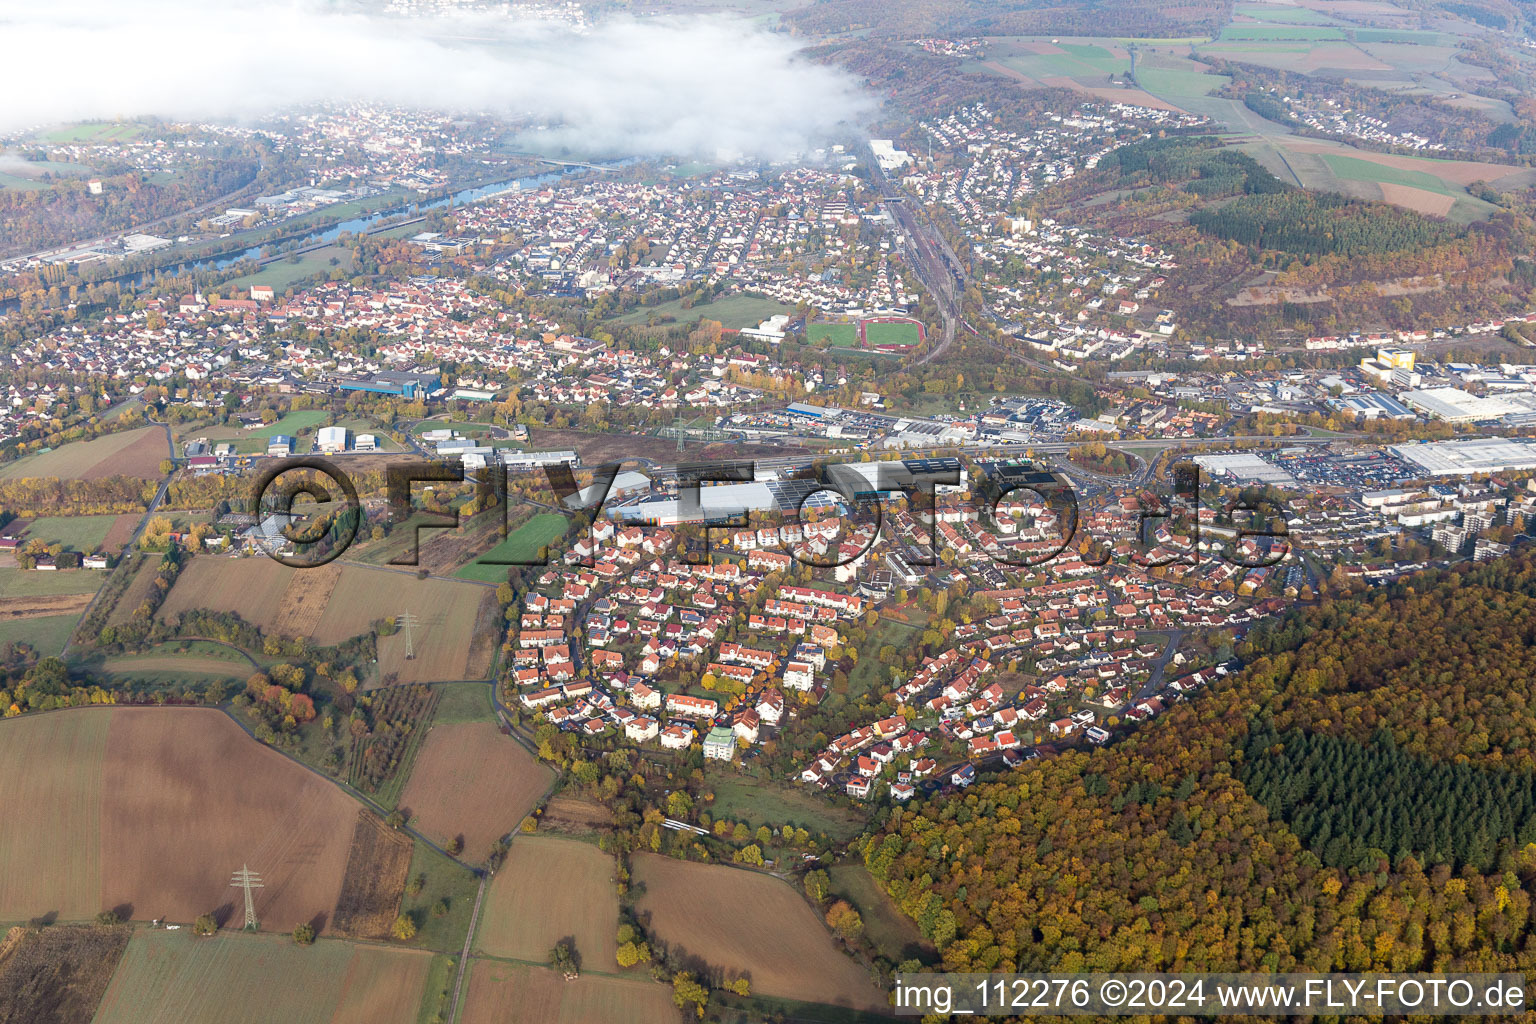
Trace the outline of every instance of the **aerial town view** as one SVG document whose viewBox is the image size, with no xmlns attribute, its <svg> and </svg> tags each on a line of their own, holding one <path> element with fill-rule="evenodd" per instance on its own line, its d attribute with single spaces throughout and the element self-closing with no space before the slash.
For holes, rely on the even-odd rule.
<svg viewBox="0 0 1536 1024">
<path fill-rule="evenodd" d="M 236 5 L 185 0 L 0 0 L 0 912 L 0 1024 L 866 1024 L 894 1019 L 1531 1016 L 1536 980 L 1536 9 L 1525 0 L 339 0 Z"/>
</svg>

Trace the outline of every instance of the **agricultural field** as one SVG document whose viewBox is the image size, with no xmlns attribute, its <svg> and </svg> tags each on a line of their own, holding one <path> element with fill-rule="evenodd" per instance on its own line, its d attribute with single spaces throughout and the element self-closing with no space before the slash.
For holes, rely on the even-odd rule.
<svg viewBox="0 0 1536 1024">
<path fill-rule="evenodd" d="M 0 598 L 0 622 L 4 622 L 62 615 L 80 615 L 92 599 L 92 594 L 67 594 L 60 595 L 29 597 Z"/>
<path fill-rule="evenodd" d="M 0 941 L 0 1023 L 9 1024 L 68 1024 L 91 1021 L 133 932 L 129 926 L 92 926 L 60 926 L 36 930 L 14 927 Z"/>
<path fill-rule="evenodd" d="M 541 963 L 557 942 L 568 941 L 584 965 L 600 971 L 614 970 L 619 909 L 614 858 L 586 841 L 518 834 L 489 889 L 476 938 L 476 947 L 485 954 Z"/>
<path fill-rule="evenodd" d="M 210 939 L 195 938 L 187 928 L 177 931 L 138 929 L 130 941 L 95 1018 L 95 1024 L 270 1024 L 415 1024 L 433 959 L 430 953 L 321 939 L 309 947 L 296 946 L 288 936 L 223 934 Z"/>
<path fill-rule="evenodd" d="M 434 724 L 416 757 L 413 770 L 398 803 L 408 813 L 415 828 L 441 846 L 458 836 L 463 836 L 465 862 L 479 863 L 496 840 L 515 829 L 542 797 L 553 779 L 552 770 L 538 763 L 531 753 L 488 721 Z"/>
<path fill-rule="evenodd" d="M 405 833 L 389 828 L 377 815 L 366 809 L 359 809 L 332 925 L 336 934 L 354 938 L 386 938 L 398 913 L 414 849 L 414 841 Z"/>
<path fill-rule="evenodd" d="M 0 467 L 0 478 L 13 479 L 24 478 L 97 479 L 119 475 L 159 480 L 161 476 L 158 464 L 170 455 L 163 427 L 147 426 L 138 429 L 106 435 L 91 440 L 71 442 L 49 451 L 34 453 Z"/>
<path fill-rule="evenodd" d="M 461 1024 L 592 1024 L 625 1020 L 629 1024 L 676 1024 L 680 1013 L 672 1001 L 671 988 L 647 979 L 624 979 L 586 974 L 569 983 L 551 969 L 478 960 L 472 966 L 465 1003 L 460 1019 Z"/>
<path fill-rule="evenodd" d="M 31 645 L 42 656 L 59 655 L 80 618 L 80 613 L 74 613 L 0 621 L 0 648 L 7 644 L 24 643 Z"/>
<path fill-rule="evenodd" d="M 120 520 L 128 520 L 130 533 L 141 517 L 130 513 L 123 515 L 110 514 L 79 516 L 46 516 L 32 519 L 21 539 L 22 545 L 39 539 L 49 544 L 60 544 L 67 550 L 90 553 L 103 548 L 108 537 Z M 127 540 L 124 536 L 117 546 L 118 551 Z"/>
<path fill-rule="evenodd" d="M 246 736 L 226 715 L 207 708 L 80 708 L 48 715 L 26 716 L 0 723 L 0 818 L 11 824 L 0 832 L 0 919 L 19 920 L 52 911 L 67 921 L 88 918 L 104 908 L 121 908 L 122 917 L 164 917 L 184 923 L 211 911 L 237 929 L 240 923 L 228 884 L 230 873 L 246 863 L 262 874 L 267 886 L 256 903 L 264 927 L 286 932 L 299 922 L 330 916 L 340 892 L 359 805 L 334 786 Z"/>
<path fill-rule="evenodd" d="M 476 554 L 476 559 L 454 573 L 458 578 L 498 583 L 505 581 L 509 570 L 507 565 L 492 564 L 495 560 L 506 561 L 515 559 L 529 561 L 536 559 L 542 547 L 553 544 L 562 536 L 569 525 L 569 520 L 557 513 L 539 513 L 509 533 L 505 539 Z M 551 550 L 549 554 L 552 560 L 558 557 L 559 551 Z"/>
<path fill-rule="evenodd" d="M 47 572 L 31 571 L 13 567 L 0 568 L 0 598 L 4 599 L 86 594 L 94 594 L 103 583 L 106 573 L 98 570 L 62 570 Z"/>
<path fill-rule="evenodd" d="M 138 124 L 118 122 L 86 122 L 61 128 L 45 133 L 42 137 L 43 141 L 56 144 L 85 143 L 102 144 L 116 142 L 125 142 L 136 138 L 144 133 L 144 127 Z"/>
<path fill-rule="evenodd" d="M 968 62 L 961 67 L 967 72 L 991 74 L 1016 81 L 1027 87 L 1050 87 L 1071 89 L 1092 98 L 1138 105 L 1156 109 L 1177 109 L 1174 105 L 1129 82 L 1131 56 L 1124 43 L 1115 39 L 1091 37 L 1052 40 L 1048 38 L 1000 37 L 989 41 L 985 60 Z"/>
<path fill-rule="evenodd" d="M 1279 177 L 1311 189 L 1331 191 L 1366 199 L 1381 200 L 1462 223 L 1485 218 L 1496 208 L 1466 193 L 1466 185 L 1481 180 L 1500 190 L 1520 189 L 1536 184 L 1536 171 L 1504 164 L 1375 153 L 1320 139 L 1276 136 L 1241 144 L 1242 148 Z"/>
<path fill-rule="evenodd" d="M 634 878 L 644 889 L 636 908 L 653 944 L 663 944 L 685 961 L 695 961 L 713 977 L 749 976 L 753 992 L 862 1009 L 886 1009 L 887 997 L 872 984 L 865 969 L 838 950 L 821 920 L 796 890 L 773 876 L 719 865 L 680 861 L 652 854 L 638 854 L 633 858 Z"/>
<path fill-rule="evenodd" d="M 370 630 L 373 622 L 409 612 L 415 617 L 411 635 L 415 658 L 406 660 L 404 632 L 380 638 L 379 673 L 400 683 L 469 679 L 473 633 L 481 602 L 490 591 L 481 587 L 433 578 L 419 579 L 409 572 L 372 569 L 351 565 L 296 570 L 264 557 L 198 556 L 183 571 L 158 612 L 164 620 L 196 608 L 232 612 L 264 630 L 309 637 L 319 646 L 329 646 Z M 476 666 L 486 673 L 481 656 Z"/>
</svg>

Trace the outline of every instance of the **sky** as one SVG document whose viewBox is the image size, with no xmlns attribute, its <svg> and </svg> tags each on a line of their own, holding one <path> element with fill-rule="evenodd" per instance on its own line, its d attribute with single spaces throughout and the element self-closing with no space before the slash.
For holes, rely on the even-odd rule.
<svg viewBox="0 0 1536 1024">
<path fill-rule="evenodd" d="M 325 101 L 372 101 L 435 110 L 524 115 L 563 126 L 539 137 L 590 154 L 777 159 L 821 145 L 869 118 L 875 103 L 847 73 L 802 59 L 793 40 L 726 16 L 604 20 L 582 34 L 560 24 L 489 14 L 407 19 L 366 13 L 312 0 L 232 4 L 227 0 L 0 0 L 0 133 L 55 122 L 150 115 L 169 119 L 256 118 L 290 107 Z"/>
</svg>

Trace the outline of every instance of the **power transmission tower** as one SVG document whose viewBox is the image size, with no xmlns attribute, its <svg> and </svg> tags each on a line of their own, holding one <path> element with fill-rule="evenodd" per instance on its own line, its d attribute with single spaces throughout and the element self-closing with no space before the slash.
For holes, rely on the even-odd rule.
<svg viewBox="0 0 1536 1024">
<path fill-rule="evenodd" d="M 399 621 L 405 632 L 406 649 L 405 660 L 414 660 L 414 654 L 412 628 L 414 622 L 412 613 L 406 612 L 399 615 Z"/>
<path fill-rule="evenodd" d="M 233 874 L 231 886 L 243 888 L 245 905 L 244 929 L 250 931 L 257 931 L 258 923 L 254 908 L 253 889 L 264 888 L 258 873 L 251 871 L 247 865 L 243 865 L 242 870 Z"/>
</svg>

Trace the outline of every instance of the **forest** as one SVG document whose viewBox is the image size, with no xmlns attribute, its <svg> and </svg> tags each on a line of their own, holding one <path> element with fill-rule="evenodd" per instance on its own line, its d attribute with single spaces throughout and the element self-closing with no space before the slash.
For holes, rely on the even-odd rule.
<svg viewBox="0 0 1536 1024">
<path fill-rule="evenodd" d="M 1244 787 L 1328 864 L 1342 868 L 1372 862 L 1389 850 L 1396 862 L 1412 856 L 1429 863 L 1471 864 L 1481 871 L 1491 871 L 1498 842 L 1514 839 L 1521 845 L 1536 839 L 1536 787 L 1529 773 L 1430 762 L 1398 750 L 1389 730 L 1381 729 L 1368 745 L 1346 737 L 1312 734 L 1297 729 L 1278 734 L 1270 724 L 1259 724 L 1249 733 L 1239 775 Z"/>
<path fill-rule="evenodd" d="M 1350 591 L 1337 581 L 1326 599 L 1248 637 L 1238 648 L 1247 667 L 1109 748 L 1065 753 L 976 785 L 967 794 L 898 807 L 862 848 L 868 869 L 940 950 L 945 970 L 1529 970 L 1536 966 L 1536 940 L 1529 889 L 1536 885 L 1536 845 L 1524 843 L 1526 803 L 1508 802 L 1505 820 L 1469 820 L 1535 766 L 1532 741 L 1536 728 L 1536 559 L 1521 556 L 1424 574 L 1376 590 Z M 1304 773 L 1358 776 L 1384 785 L 1409 762 L 1424 792 L 1338 821 L 1360 831 L 1321 856 L 1258 797 L 1256 790 L 1290 811 L 1306 810 Z M 1393 843 L 1394 815 L 1436 812 L 1447 801 L 1458 804 L 1441 840 L 1440 826 L 1415 824 Z M 1276 743 L 1291 751 L 1289 765 L 1249 765 L 1251 756 L 1273 757 Z"/>
<path fill-rule="evenodd" d="M 1264 195 L 1244 195 L 1220 207 L 1197 210 L 1190 214 L 1190 223 L 1206 233 L 1244 245 L 1299 254 L 1354 257 L 1423 249 L 1451 241 L 1458 235 L 1455 226 L 1385 204 L 1350 199 L 1333 194 L 1291 189 Z"/>
</svg>

